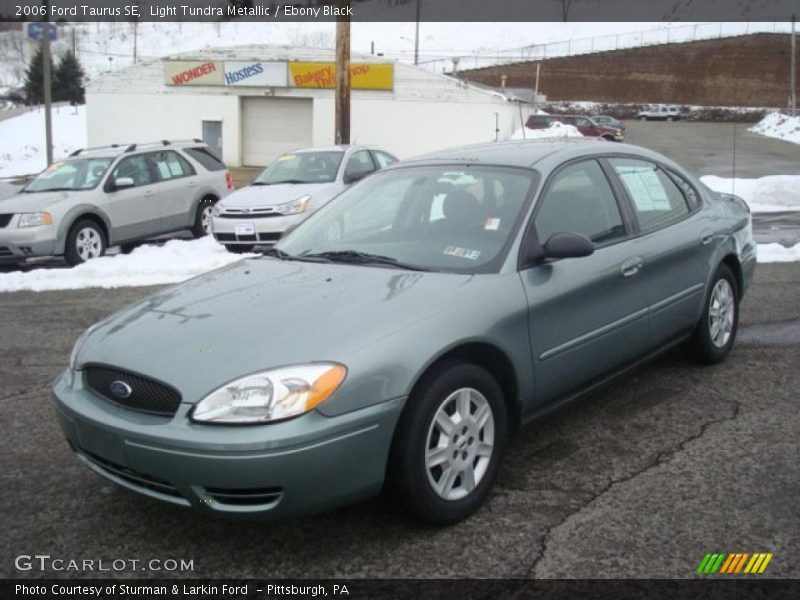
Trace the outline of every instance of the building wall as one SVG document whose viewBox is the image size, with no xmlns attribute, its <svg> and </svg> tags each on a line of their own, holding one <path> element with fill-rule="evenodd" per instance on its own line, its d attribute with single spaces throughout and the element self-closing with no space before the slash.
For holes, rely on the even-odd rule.
<svg viewBox="0 0 800 600">
<path fill-rule="evenodd" d="M 711 106 L 785 107 L 789 96 L 790 40 L 787 34 L 755 34 L 720 39 L 652 46 L 541 60 L 539 91 L 547 96 L 548 101 L 571 100 L 629 103 L 663 103 Z M 507 86 L 533 88 L 535 84 L 536 62 L 524 62 L 514 64 L 463 71 L 459 74 L 468 80 L 485 85 L 500 86 L 502 75 L 507 75 Z"/>
<path fill-rule="evenodd" d="M 111 74 L 89 85 L 87 91 L 88 138 L 91 146 L 115 143 L 154 141 L 165 138 L 185 138 L 202 137 L 202 120 L 218 120 L 223 122 L 223 159 L 231 166 L 241 166 L 241 96 L 309 97 L 313 99 L 313 145 L 320 146 L 334 144 L 334 90 L 287 88 L 265 89 L 258 88 L 172 87 L 164 85 L 162 63 L 156 62 Z M 378 144 L 402 158 L 451 146 L 495 141 L 495 112 L 499 121 L 499 139 L 505 139 L 520 125 L 519 105 L 493 93 L 406 65 L 395 65 L 395 84 L 392 92 L 354 90 L 351 94 L 351 142 Z"/>
</svg>

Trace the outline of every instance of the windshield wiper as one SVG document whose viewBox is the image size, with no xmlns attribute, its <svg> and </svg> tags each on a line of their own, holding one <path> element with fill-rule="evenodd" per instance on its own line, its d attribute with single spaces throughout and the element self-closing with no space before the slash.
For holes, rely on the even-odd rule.
<svg viewBox="0 0 800 600">
<path fill-rule="evenodd" d="M 428 269 L 415 265 L 402 262 L 397 259 L 391 257 L 350 250 L 343 250 L 339 251 L 330 251 L 306 254 L 302 254 L 294 258 L 301 259 L 314 259 L 335 262 L 357 264 L 374 264 L 385 265 L 397 268 L 418 271 L 428 271 Z"/>
<path fill-rule="evenodd" d="M 29 193 L 41 193 L 59 191 L 76 191 L 80 188 L 62 187 L 56 187 L 54 188 L 49 188 L 38 190 L 31 190 L 25 189 L 21 191 Z"/>
<path fill-rule="evenodd" d="M 261 254 L 265 256 L 269 256 L 277 258 L 280 260 L 292 260 L 296 259 L 296 257 L 276 248 L 272 247 L 262 250 Z"/>
</svg>

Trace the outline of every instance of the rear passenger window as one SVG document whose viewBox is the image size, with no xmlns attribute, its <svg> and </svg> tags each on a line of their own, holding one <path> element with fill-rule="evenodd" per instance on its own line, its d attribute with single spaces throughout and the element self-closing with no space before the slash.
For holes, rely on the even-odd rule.
<svg viewBox="0 0 800 600">
<path fill-rule="evenodd" d="M 630 198 L 642 231 L 651 231 L 669 225 L 689 213 L 689 207 L 685 196 L 674 179 L 658 166 L 648 161 L 633 159 L 623 159 L 615 158 L 609 160 L 624 186 Z"/>
<path fill-rule="evenodd" d="M 161 180 L 167 180 L 194 175 L 194 170 L 188 162 L 174 151 L 165 151 L 163 152 L 152 153 L 151 157 L 155 165 Z"/>
<path fill-rule="evenodd" d="M 535 225 L 540 243 L 544 243 L 552 234 L 561 232 L 578 233 L 585 235 L 596 244 L 602 244 L 626 237 L 626 233 L 621 214 L 611 187 L 603 171 L 595 160 L 589 160 L 570 165 L 564 168 L 554 176 L 543 198 L 535 220 Z"/>
<path fill-rule="evenodd" d="M 226 169 L 225 164 L 206 148 L 198 147 L 200 148 L 187 148 L 183 151 L 209 171 L 218 171 Z"/>
</svg>

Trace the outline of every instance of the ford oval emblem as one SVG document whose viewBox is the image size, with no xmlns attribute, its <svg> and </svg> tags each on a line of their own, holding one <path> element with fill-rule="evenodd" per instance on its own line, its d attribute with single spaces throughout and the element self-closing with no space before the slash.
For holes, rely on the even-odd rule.
<svg viewBox="0 0 800 600">
<path fill-rule="evenodd" d="M 133 391 L 130 385 L 123 381 L 118 380 L 112 382 L 110 386 L 110 390 L 112 394 L 116 397 L 120 399 L 125 399 L 131 396 Z"/>
</svg>

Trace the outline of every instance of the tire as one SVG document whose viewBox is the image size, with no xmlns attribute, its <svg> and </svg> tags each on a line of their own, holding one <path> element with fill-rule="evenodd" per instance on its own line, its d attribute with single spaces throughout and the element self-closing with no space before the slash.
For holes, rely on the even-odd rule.
<svg viewBox="0 0 800 600">
<path fill-rule="evenodd" d="M 120 244 L 119 249 L 120 247 L 120 253 L 125 254 L 125 255 L 129 254 L 140 245 L 136 243 L 129 243 L 127 244 Z"/>
<path fill-rule="evenodd" d="M 239 254 L 251 252 L 253 249 L 253 245 L 243 245 L 239 244 L 235 245 L 231 244 L 226 244 L 224 246 L 228 252 Z"/>
<path fill-rule="evenodd" d="M 459 361 L 451 360 L 442 364 L 422 380 L 409 399 L 395 433 L 390 458 L 388 475 L 390 488 L 409 511 L 420 520 L 430 524 L 443 525 L 454 523 L 464 519 L 476 511 L 486 499 L 495 480 L 508 437 L 508 421 L 503 393 L 496 380 L 483 368 Z M 439 422 L 452 429 L 447 436 Z M 454 421 L 455 411 L 459 412 L 459 419 Z"/>
<path fill-rule="evenodd" d="M 717 269 L 705 299 L 702 316 L 687 346 L 691 356 L 698 361 L 707 364 L 716 364 L 722 362 L 727 356 L 734 344 L 738 327 L 739 307 L 739 293 L 737 281 L 730 268 L 723 264 Z"/>
<path fill-rule="evenodd" d="M 214 198 L 206 197 L 201 200 L 196 210 L 194 224 L 192 228 L 192 233 L 195 238 L 200 238 L 210 234 L 211 222 L 211 212 L 216 201 Z"/>
<path fill-rule="evenodd" d="M 71 267 L 95 258 L 101 257 L 106 253 L 107 241 L 103 228 L 94 221 L 89 219 L 81 219 L 72 225 L 67 236 L 65 247 L 65 260 Z"/>
</svg>

